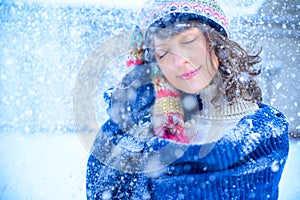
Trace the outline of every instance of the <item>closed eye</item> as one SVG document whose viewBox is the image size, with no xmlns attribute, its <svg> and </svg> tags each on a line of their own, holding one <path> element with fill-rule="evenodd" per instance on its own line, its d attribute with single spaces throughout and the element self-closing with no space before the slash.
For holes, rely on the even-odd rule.
<svg viewBox="0 0 300 200">
<path fill-rule="evenodd" d="M 189 44 L 194 42 L 194 40 L 195 42 L 197 38 L 196 37 L 187 41 L 181 42 L 184 44 Z"/>
<path fill-rule="evenodd" d="M 160 59 L 161 59 L 169 53 L 169 50 L 163 49 L 156 49 L 155 51 L 155 55 Z"/>
<path fill-rule="evenodd" d="M 170 52 L 169 51 L 165 51 L 164 53 L 158 56 L 160 58 L 158 59 L 162 59 L 165 55 L 168 55 L 166 54 Z"/>
</svg>

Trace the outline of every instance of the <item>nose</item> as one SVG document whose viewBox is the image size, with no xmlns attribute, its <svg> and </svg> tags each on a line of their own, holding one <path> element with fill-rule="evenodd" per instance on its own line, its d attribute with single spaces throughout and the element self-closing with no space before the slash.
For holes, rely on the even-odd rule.
<svg viewBox="0 0 300 200">
<path fill-rule="evenodd" d="M 187 57 L 186 59 L 184 56 L 174 52 L 173 54 L 172 52 L 172 57 L 174 65 L 177 67 L 183 67 L 187 65 L 188 63 Z"/>
</svg>

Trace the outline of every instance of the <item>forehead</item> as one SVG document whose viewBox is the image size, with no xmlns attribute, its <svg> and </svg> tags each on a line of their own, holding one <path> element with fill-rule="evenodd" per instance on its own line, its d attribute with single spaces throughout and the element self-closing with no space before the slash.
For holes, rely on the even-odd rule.
<svg viewBox="0 0 300 200">
<path fill-rule="evenodd" d="M 191 28 L 197 26 L 194 24 L 188 23 L 184 23 L 182 22 L 180 23 L 172 24 L 164 28 L 157 28 L 154 33 L 155 33 L 154 35 L 160 39 L 169 39 L 174 36 L 179 34 Z"/>
<path fill-rule="evenodd" d="M 166 40 L 171 38 L 176 35 L 178 35 L 183 32 L 193 27 L 197 27 L 200 32 L 204 33 L 208 27 L 206 24 L 201 23 L 198 21 L 188 21 L 184 22 L 180 22 L 171 24 L 166 27 L 163 28 L 159 27 L 149 27 L 144 36 L 144 38 L 146 46 L 152 46 L 154 41 L 154 39 L 155 37 L 162 40 Z"/>
<path fill-rule="evenodd" d="M 197 27 L 193 27 L 182 31 L 181 32 L 172 30 L 163 30 L 163 33 L 156 34 L 154 37 L 154 43 L 156 47 L 159 43 L 161 43 L 170 42 L 174 40 L 187 40 L 193 37 L 193 38 L 199 35 L 203 35 L 202 34 Z"/>
</svg>

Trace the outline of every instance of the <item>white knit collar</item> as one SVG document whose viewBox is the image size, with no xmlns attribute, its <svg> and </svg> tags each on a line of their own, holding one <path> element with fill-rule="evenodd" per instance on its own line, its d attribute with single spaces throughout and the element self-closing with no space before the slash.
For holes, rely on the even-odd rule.
<svg viewBox="0 0 300 200">
<path fill-rule="evenodd" d="M 202 100 L 203 106 L 203 110 L 200 111 L 200 114 L 201 118 L 205 118 L 219 120 L 230 120 L 239 119 L 244 116 L 253 112 L 258 109 L 259 109 L 258 105 L 250 101 L 246 101 L 242 99 L 240 99 L 231 105 L 224 99 L 224 100 L 220 102 L 220 106 L 217 107 L 211 103 L 212 100 L 218 93 L 219 92 L 216 85 L 215 84 L 211 84 L 206 88 L 199 93 Z"/>
</svg>

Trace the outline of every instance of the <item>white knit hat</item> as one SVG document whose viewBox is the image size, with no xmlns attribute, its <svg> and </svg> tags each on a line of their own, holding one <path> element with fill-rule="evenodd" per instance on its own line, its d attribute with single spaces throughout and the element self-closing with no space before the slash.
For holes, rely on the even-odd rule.
<svg viewBox="0 0 300 200">
<path fill-rule="evenodd" d="M 197 20 L 210 25 L 210 26 L 218 31 L 225 36 L 228 36 L 228 22 L 222 9 L 216 0 L 159 0 L 149 0 L 145 2 L 145 7 L 142 8 L 137 18 L 137 24 L 141 30 L 145 30 L 151 26 L 158 26 L 163 28 L 170 24 L 178 21 Z"/>
</svg>

